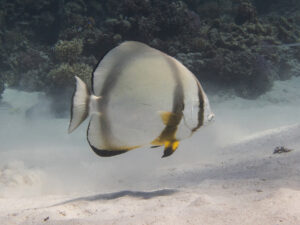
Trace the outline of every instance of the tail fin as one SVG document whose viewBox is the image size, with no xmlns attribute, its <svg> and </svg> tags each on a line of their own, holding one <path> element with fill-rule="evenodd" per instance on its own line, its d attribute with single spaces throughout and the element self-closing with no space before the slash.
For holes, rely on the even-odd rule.
<svg viewBox="0 0 300 225">
<path fill-rule="evenodd" d="M 76 129 L 87 117 L 89 114 L 89 110 L 90 94 L 87 86 L 79 77 L 75 76 L 76 82 L 76 87 L 72 100 L 71 113 L 71 117 L 69 126 L 68 131 L 70 133 Z"/>
</svg>

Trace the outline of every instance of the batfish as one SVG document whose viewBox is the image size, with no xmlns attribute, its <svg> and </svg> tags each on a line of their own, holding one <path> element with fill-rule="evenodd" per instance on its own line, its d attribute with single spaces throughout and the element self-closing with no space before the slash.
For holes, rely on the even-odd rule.
<svg viewBox="0 0 300 225">
<path fill-rule="evenodd" d="M 90 117 L 87 133 L 87 140 L 93 151 L 99 156 L 106 157 L 118 155 L 143 146 L 155 147 L 164 146 L 164 152 L 163 157 L 170 156 L 177 148 L 181 140 L 189 137 L 201 127 L 214 118 L 208 99 L 200 83 L 192 72 L 174 58 L 143 43 L 132 41 L 126 41 L 109 51 L 98 64 L 92 75 L 92 84 L 91 91 L 80 78 L 76 77 L 76 87 L 72 98 L 71 117 L 69 127 L 69 133 L 75 130 L 86 118 Z"/>
</svg>

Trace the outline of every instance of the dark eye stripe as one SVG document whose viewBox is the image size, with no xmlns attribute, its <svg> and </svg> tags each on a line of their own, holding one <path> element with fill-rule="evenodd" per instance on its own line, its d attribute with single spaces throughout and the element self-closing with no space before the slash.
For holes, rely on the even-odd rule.
<svg viewBox="0 0 300 225">
<path fill-rule="evenodd" d="M 198 119 L 198 123 L 196 127 L 192 129 L 192 132 L 194 132 L 200 128 L 203 124 L 204 120 L 204 98 L 202 89 L 198 80 L 196 80 L 198 89 L 198 98 L 199 102 Z"/>
</svg>

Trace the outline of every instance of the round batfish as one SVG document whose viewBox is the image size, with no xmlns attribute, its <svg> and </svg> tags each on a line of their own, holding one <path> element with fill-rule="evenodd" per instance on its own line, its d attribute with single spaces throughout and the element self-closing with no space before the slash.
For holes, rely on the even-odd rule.
<svg viewBox="0 0 300 225">
<path fill-rule="evenodd" d="M 86 85 L 80 78 L 76 77 L 76 88 L 72 100 L 71 119 L 69 127 L 69 133 L 75 129 L 89 116 L 91 117 L 88 128 L 87 135 L 88 142 L 95 153 L 100 156 L 114 156 L 142 146 L 165 147 L 163 157 L 169 156 L 177 149 L 180 140 L 187 138 L 203 125 L 213 119 L 214 115 L 211 111 L 208 99 L 196 77 L 184 66 L 174 58 L 145 44 L 128 40 L 108 52 L 93 72 L 91 93 Z"/>
</svg>

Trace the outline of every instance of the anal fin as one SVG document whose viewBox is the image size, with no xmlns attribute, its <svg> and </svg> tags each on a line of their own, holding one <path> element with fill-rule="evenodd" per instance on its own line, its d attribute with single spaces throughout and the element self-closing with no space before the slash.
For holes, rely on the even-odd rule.
<svg viewBox="0 0 300 225">
<path fill-rule="evenodd" d="M 98 156 L 105 157 L 109 157 L 119 155 L 127 152 L 135 148 L 139 147 L 140 146 L 136 146 L 128 148 L 112 149 L 99 149 L 90 144 L 90 145 L 92 149 Z"/>
</svg>

